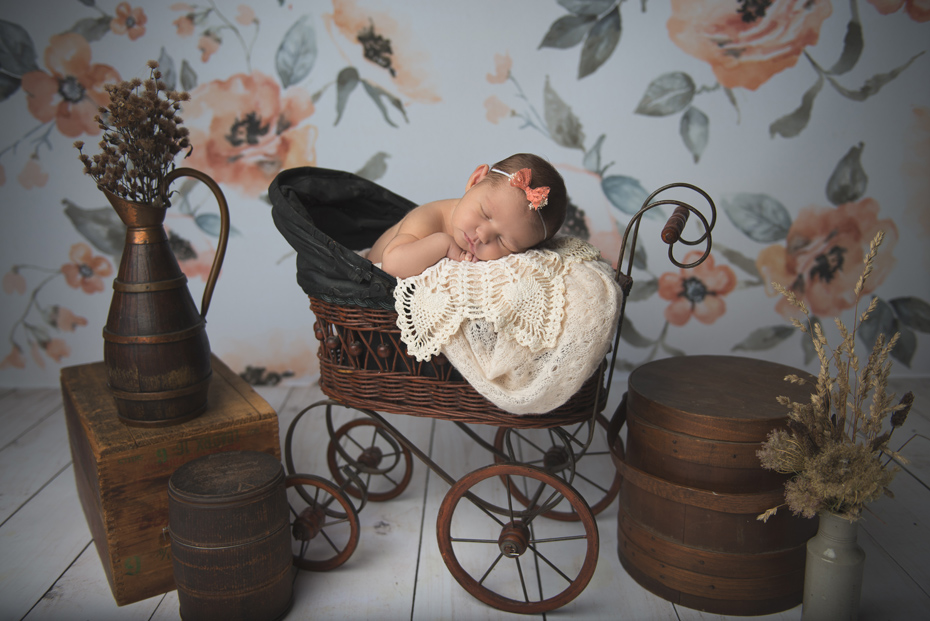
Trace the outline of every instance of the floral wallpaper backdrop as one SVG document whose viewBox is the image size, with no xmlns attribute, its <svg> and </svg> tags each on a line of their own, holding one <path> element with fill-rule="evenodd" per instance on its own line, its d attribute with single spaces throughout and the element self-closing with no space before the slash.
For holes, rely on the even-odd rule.
<svg viewBox="0 0 930 621">
<path fill-rule="evenodd" d="M 770 285 L 774 280 L 795 292 L 826 327 L 855 313 L 852 291 L 870 240 L 879 228 L 887 233 L 865 298 L 878 297 L 878 310 L 859 335 L 868 341 L 881 331 L 904 334 L 894 354 L 896 374 L 930 374 L 930 6 L 923 0 L 473 0 L 469 2 L 346 0 L 200 0 L 192 2 L 39 0 L 5 4 L 0 12 L 0 301 L 0 386 L 56 385 L 60 367 L 100 360 L 111 286 L 123 244 L 122 226 L 78 161 L 75 140 L 94 146 L 101 136 L 93 115 L 108 99 L 104 83 L 147 75 L 146 61 L 157 59 L 169 87 L 191 92 L 181 111 L 194 148 L 183 164 L 208 173 L 220 184 L 231 206 L 232 226 L 229 247 L 208 315 L 208 333 L 214 353 L 254 383 L 307 382 L 316 374 L 315 342 L 306 298 L 295 282 L 294 254 L 272 224 L 266 187 L 282 169 L 309 164 L 356 172 L 418 202 L 461 194 L 473 168 L 520 151 L 536 152 L 555 164 L 566 179 L 572 205 L 564 231 L 589 239 L 614 261 L 623 229 L 649 192 L 673 181 L 697 184 L 716 200 L 719 210 L 712 257 L 697 269 L 686 273 L 670 265 L 658 236 L 663 221 L 651 218 L 644 224 L 621 355 L 624 370 L 670 355 L 708 353 L 753 356 L 813 370 L 813 354 L 789 323 L 790 309 Z M 219 209 L 203 184 L 180 181 L 166 225 L 195 300 L 199 300 L 217 245 Z"/>
</svg>

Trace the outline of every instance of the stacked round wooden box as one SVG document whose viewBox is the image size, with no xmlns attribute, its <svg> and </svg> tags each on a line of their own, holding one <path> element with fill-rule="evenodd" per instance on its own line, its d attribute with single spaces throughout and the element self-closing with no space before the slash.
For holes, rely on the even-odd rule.
<svg viewBox="0 0 930 621">
<path fill-rule="evenodd" d="M 785 506 L 765 523 L 756 518 L 766 510 L 784 503 L 784 477 L 761 468 L 756 452 L 771 430 L 787 424 L 787 410 L 775 400 L 780 394 L 802 402 L 809 400 L 810 389 L 783 381 L 786 375 L 800 371 L 761 360 L 724 356 L 693 356 L 667 359 L 645 364 L 631 373 L 626 401 L 627 448 L 624 456 L 621 443 L 613 445 L 614 460 L 622 476 L 618 522 L 618 554 L 625 569 L 643 587 L 672 602 L 703 611 L 731 615 L 767 615 L 796 606 L 802 601 L 806 541 L 816 533 L 817 521 L 794 517 Z"/>
</svg>

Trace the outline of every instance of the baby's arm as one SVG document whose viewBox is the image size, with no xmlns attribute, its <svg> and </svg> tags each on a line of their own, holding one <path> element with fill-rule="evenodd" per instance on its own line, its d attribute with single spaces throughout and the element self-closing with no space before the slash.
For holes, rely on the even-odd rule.
<svg viewBox="0 0 930 621">
<path fill-rule="evenodd" d="M 433 265 L 443 258 L 448 258 L 458 261 L 464 260 L 473 261 L 471 254 L 461 249 L 447 233 L 437 232 L 426 236 L 421 239 L 411 234 L 399 233 L 385 248 L 382 255 L 382 270 L 398 278 L 407 278 L 421 273 L 427 268 Z"/>
</svg>

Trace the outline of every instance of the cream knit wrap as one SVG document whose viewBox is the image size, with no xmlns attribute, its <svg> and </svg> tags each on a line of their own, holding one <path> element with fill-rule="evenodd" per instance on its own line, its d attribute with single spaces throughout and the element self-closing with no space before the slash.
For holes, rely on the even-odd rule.
<svg viewBox="0 0 930 621">
<path fill-rule="evenodd" d="M 411 356 L 423 361 L 441 352 L 479 393 L 503 410 L 516 414 L 544 414 L 562 405 L 590 377 L 609 350 L 616 328 L 622 294 L 609 265 L 601 260 L 598 249 L 578 238 L 556 238 L 532 250 L 491 261 L 474 263 L 443 260 L 414 277 L 399 280 L 394 292 L 398 328 Z"/>
</svg>

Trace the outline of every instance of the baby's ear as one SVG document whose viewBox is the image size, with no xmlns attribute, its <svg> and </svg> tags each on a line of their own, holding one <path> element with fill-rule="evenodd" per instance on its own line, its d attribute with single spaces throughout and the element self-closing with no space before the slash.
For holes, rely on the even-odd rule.
<svg viewBox="0 0 930 621">
<path fill-rule="evenodd" d="M 470 189 L 475 185 L 482 180 L 489 174 L 490 168 L 486 163 L 477 167 L 473 173 L 469 177 L 466 187 L 466 191 Z"/>
</svg>

